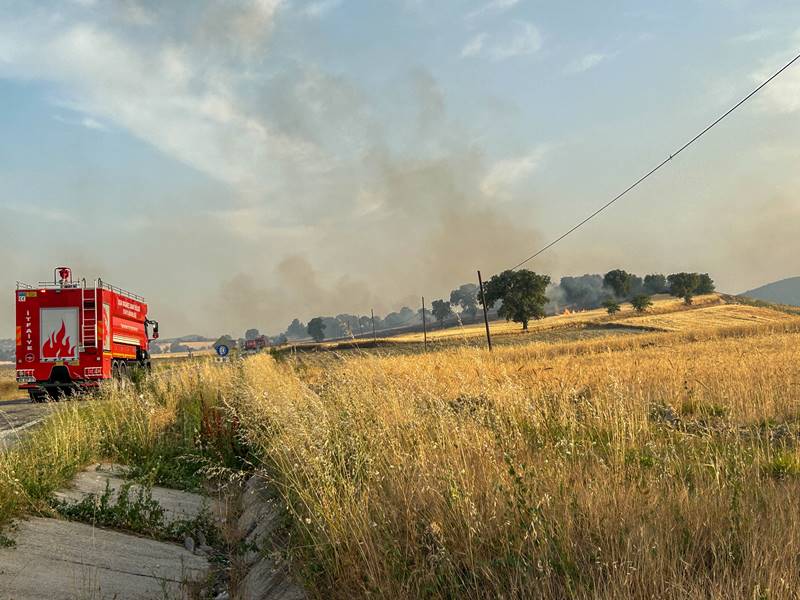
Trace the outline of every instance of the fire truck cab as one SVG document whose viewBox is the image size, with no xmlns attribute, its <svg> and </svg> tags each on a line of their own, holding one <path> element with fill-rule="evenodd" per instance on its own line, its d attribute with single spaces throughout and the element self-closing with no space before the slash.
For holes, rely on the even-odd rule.
<svg viewBox="0 0 800 600">
<path fill-rule="evenodd" d="M 15 294 L 16 316 L 16 376 L 20 389 L 27 390 L 32 401 L 38 402 L 98 386 L 102 380 L 125 377 L 131 368 L 150 368 L 149 341 L 158 338 L 158 323 L 148 318 L 148 308 L 143 297 L 111 285 L 99 279 L 89 283 L 84 279 L 74 280 L 69 267 L 59 267 L 54 270 L 53 282 L 41 282 L 36 286 L 18 282 Z"/>
</svg>

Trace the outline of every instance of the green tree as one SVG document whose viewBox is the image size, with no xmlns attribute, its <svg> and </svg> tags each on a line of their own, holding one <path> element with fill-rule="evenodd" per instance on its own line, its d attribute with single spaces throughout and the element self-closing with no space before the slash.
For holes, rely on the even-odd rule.
<svg viewBox="0 0 800 600">
<path fill-rule="evenodd" d="M 605 287 L 614 292 L 614 295 L 618 298 L 625 298 L 629 296 L 631 292 L 632 276 L 624 270 L 616 269 L 605 274 L 603 281 Z"/>
<path fill-rule="evenodd" d="M 444 300 L 440 299 L 438 300 L 434 300 L 431 304 L 431 311 L 433 315 L 437 320 L 442 327 L 444 321 L 448 316 L 452 314 L 451 304 Z"/>
<path fill-rule="evenodd" d="M 647 294 L 659 294 L 667 291 L 667 282 L 666 277 L 662 274 L 649 274 L 644 277 L 644 289 Z"/>
<path fill-rule="evenodd" d="M 307 331 L 310 336 L 317 342 L 322 342 L 325 338 L 325 330 L 326 326 L 324 322 L 322 317 L 317 317 L 310 320 L 307 327 Z"/>
<path fill-rule="evenodd" d="M 631 303 L 633 307 L 636 311 L 641 313 L 646 311 L 653 303 L 650 296 L 643 294 L 639 294 L 631 299 Z"/>
<path fill-rule="evenodd" d="M 683 272 L 669 275 L 667 279 L 671 295 L 684 299 L 685 304 L 692 305 L 692 300 L 700 284 L 700 277 L 698 273 L 690 273 Z"/>
<path fill-rule="evenodd" d="M 620 311 L 620 304 L 615 300 L 610 298 L 604 301 L 603 301 L 602 305 L 607 311 L 610 316 Z"/>
<path fill-rule="evenodd" d="M 450 298 L 450 304 L 461 308 L 462 312 L 470 315 L 474 322 L 478 309 L 478 286 L 470 283 L 461 285 L 458 289 L 451 291 Z"/>
<path fill-rule="evenodd" d="M 492 308 L 497 301 L 502 301 L 502 305 L 498 311 L 499 316 L 523 325 L 523 330 L 527 330 L 530 319 L 539 319 L 545 316 L 544 307 L 548 300 L 545 294 L 546 289 L 550 282 L 549 276 L 523 269 L 517 271 L 507 270 L 493 277 L 485 283 L 484 295 L 487 308 Z"/>
<path fill-rule="evenodd" d="M 248 329 L 245 334 L 245 339 L 248 340 L 254 340 L 260 337 L 260 333 L 258 329 L 252 328 L 253 329 Z"/>
<path fill-rule="evenodd" d="M 629 274 L 629 296 L 636 296 L 644 293 L 644 287 L 642 278 L 634 274 Z"/>
<path fill-rule="evenodd" d="M 287 338 L 293 339 L 297 339 L 304 338 L 307 334 L 307 328 L 299 319 L 295 318 L 288 327 L 286 332 Z"/>
<path fill-rule="evenodd" d="M 709 294 L 715 292 L 715 285 L 713 281 L 707 273 L 697 275 L 699 279 L 698 285 L 695 291 L 698 294 Z"/>
</svg>

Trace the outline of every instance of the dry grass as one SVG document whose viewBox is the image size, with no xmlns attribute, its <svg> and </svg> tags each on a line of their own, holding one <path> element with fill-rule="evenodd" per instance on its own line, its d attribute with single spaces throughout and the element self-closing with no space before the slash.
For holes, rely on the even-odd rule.
<svg viewBox="0 0 800 600">
<path fill-rule="evenodd" d="M 10 367 L 0 366 L 0 400 L 6 400 L 13 399 L 24 396 L 25 393 L 19 391 L 16 381 L 16 373 L 12 364 Z"/>
<path fill-rule="evenodd" d="M 592 324 L 602 324 L 619 321 L 637 315 L 629 303 L 623 303 L 620 312 L 611 319 L 604 308 L 557 315 L 529 323 L 529 332 L 534 333 L 551 329 L 580 327 Z M 428 339 L 433 341 L 449 339 L 481 337 L 485 335 L 484 325 L 482 321 L 478 323 L 471 323 L 439 330 L 434 325 L 428 335 Z M 683 300 L 659 295 L 655 300 L 649 314 L 654 315 L 664 313 L 679 313 L 685 310 Z M 490 328 L 493 335 L 498 336 L 517 334 L 525 335 L 520 324 L 506 321 L 495 321 L 490 323 Z M 419 332 L 383 338 L 387 341 L 403 343 L 419 343 L 423 341 L 423 334 Z M 719 294 L 710 294 L 695 298 L 693 308 L 697 309 L 718 304 L 721 300 Z"/>
<path fill-rule="evenodd" d="M 226 465 L 232 453 L 230 427 L 221 420 L 219 410 L 219 391 L 233 389 L 238 375 L 234 369 L 217 367 L 209 361 L 184 362 L 163 374 L 157 373 L 139 385 L 108 383 L 95 396 L 87 399 L 59 403 L 41 425 L 8 451 L 0 451 L 0 527 L 17 514 L 48 512 L 46 500 L 52 492 L 69 481 L 76 472 L 91 461 L 104 458 L 128 464 L 146 481 L 183 487 L 199 486 L 198 472 L 208 464 Z"/>
<path fill-rule="evenodd" d="M 322 366 L 306 360 L 295 366 L 260 357 L 244 363 L 245 387 L 228 401 L 289 507 L 298 537 L 293 549 L 314 590 L 322 597 L 469 597 L 684 598 L 791 597 L 800 586 L 800 478 L 800 457 L 797 452 L 800 370 L 799 325 L 786 326 L 735 328 L 716 334 L 652 334 L 649 346 L 637 339 L 577 344 L 561 355 L 541 346 L 505 348 L 492 354 L 470 349 L 401 357 L 324 358 Z"/>
<path fill-rule="evenodd" d="M 667 331 L 692 331 L 700 329 L 712 329 L 743 324 L 755 324 L 776 323 L 790 321 L 797 318 L 789 314 L 764 307 L 757 307 L 735 304 L 729 304 L 704 307 L 699 309 L 661 314 L 650 314 L 628 317 L 617 322 L 621 324 L 634 326 L 655 328 Z"/>
</svg>

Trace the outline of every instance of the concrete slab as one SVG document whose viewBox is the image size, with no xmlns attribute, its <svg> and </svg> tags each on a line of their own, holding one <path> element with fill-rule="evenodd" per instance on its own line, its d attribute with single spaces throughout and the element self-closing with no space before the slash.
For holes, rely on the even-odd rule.
<svg viewBox="0 0 800 600">
<path fill-rule="evenodd" d="M 151 540 L 117 532 L 98 529 L 84 524 L 51 519 L 35 518 L 20 523 L 12 534 L 17 546 L 10 548 L 0 548 L 0 595 L 5 600 L 101 600 L 110 599 L 125 600 L 180 599 L 188 597 L 190 584 L 202 581 L 208 571 L 208 564 L 205 558 L 191 553 L 181 546 Z"/>
<path fill-rule="evenodd" d="M 119 476 L 123 466 L 102 464 L 93 466 L 77 475 L 68 489 L 59 491 L 54 495 L 59 499 L 72 502 L 79 502 L 88 494 L 102 495 L 105 491 L 107 482 L 112 491 L 117 492 L 127 482 Z M 216 503 L 212 500 L 198 494 L 154 486 L 151 490 L 153 500 L 159 503 L 164 510 L 165 519 L 169 522 L 182 519 L 189 520 L 195 518 L 204 510 L 208 510 L 212 515 L 218 515 Z M 141 486 L 133 485 L 130 489 L 131 496 L 137 493 Z"/>
</svg>

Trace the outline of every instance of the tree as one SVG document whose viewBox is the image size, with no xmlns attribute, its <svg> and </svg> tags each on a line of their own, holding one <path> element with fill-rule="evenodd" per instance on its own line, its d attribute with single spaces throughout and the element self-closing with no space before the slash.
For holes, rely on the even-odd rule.
<svg viewBox="0 0 800 600">
<path fill-rule="evenodd" d="M 326 326 L 324 322 L 322 317 L 315 317 L 309 321 L 307 328 L 307 333 L 317 342 L 322 342 L 325 338 L 325 330 Z"/>
<path fill-rule="evenodd" d="M 307 327 L 301 322 L 296 318 L 295 318 L 288 327 L 286 333 L 287 338 L 294 339 L 298 339 L 306 337 L 307 333 Z"/>
<path fill-rule="evenodd" d="M 324 325 L 325 332 L 325 336 L 329 339 L 341 338 L 346 336 L 347 332 L 340 321 L 336 318 L 332 317 L 321 317 Z"/>
<path fill-rule="evenodd" d="M 603 301 L 602 305 L 607 311 L 610 316 L 620 311 L 620 304 L 615 300 L 610 298 L 604 301 Z"/>
<path fill-rule="evenodd" d="M 644 277 L 644 288 L 645 292 L 651 295 L 665 293 L 667 290 L 667 282 L 666 277 L 662 274 L 649 274 Z"/>
<path fill-rule="evenodd" d="M 437 320 L 442 327 L 444 321 L 448 316 L 452 314 L 451 304 L 441 299 L 438 300 L 434 300 L 431 305 L 431 311 L 433 315 Z"/>
<path fill-rule="evenodd" d="M 385 317 L 384 321 L 385 327 L 398 327 L 407 325 L 416 317 L 417 313 L 408 307 L 404 306 L 400 310 L 399 312 L 394 312 L 390 313 Z"/>
<path fill-rule="evenodd" d="M 236 342 L 230 335 L 226 334 L 218 339 L 213 345 L 214 350 L 221 345 L 227 345 L 232 351 L 236 346 Z"/>
<path fill-rule="evenodd" d="M 698 294 L 709 294 L 715 292 L 715 286 L 713 281 L 707 273 L 699 274 L 699 278 L 698 285 L 695 291 Z"/>
<path fill-rule="evenodd" d="M 248 340 L 254 340 L 260 337 L 260 333 L 258 329 L 252 328 L 253 329 L 248 329 L 245 333 L 245 339 Z"/>
<path fill-rule="evenodd" d="M 359 328 L 361 332 L 366 333 L 372 333 L 372 317 L 367 315 L 359 317 Z M 375 330 L 380 329 L 380 318 L 376 316 L 375 319 Z"/>
<path fill-rule="evenodd" d="M 502 301 L 502 305 L 498 311 L 498 316 L 523 324 L 523 330 L 527 330 L 530 318 L 539 319 L 545 317 L 544 306 L 548 301 L 545 292 L 550 282 L 549 276 L 523 269 L 518 271 L 507 270 L 493 277 L 485 283 L 484 295 L 487 308 L 491 308 L 498 300 Z"/>
<path fill-rule="evenodd" d="M 561 278 L 559 286 L 563 294 L 565 303 L 579 308 L 593 308 L 599 305 L 603 292 L 603 277 L 600 275 L 592 275 L 587 274 L 577 277 L 572 277 L 566 276 Z"/>
<path fill-rule="evenodd" d="M 633 307 L 636 311 L 641 313 L 646 311 L 653 303 L 650 296 L 644 294 L 640 294 L 635 296 L 631 299 L 631 303 Z"/>
<path fill-rule="evenodd" d="M 643 294 L 644 290 L 644 287 L 642 278 L 634 274 L 629 274 L 629 296 L 635 296 Z"/>
<path fill-rule="evenodd" d="M 700 276 L 696 273 L 690 273 L 683 272 L 669 275 L 667 279 L 671 295 L 683 298 L 686 305 L 692 304 L 692 299 L 696 291 L 700 284 Z"/>
<path fill-rule="evenodd" d="M 462 312 L 470 315 L 474 322 L 478 309 L 478 286 L 470 283 L 461 285 L 458 289 L 451 291 L 450 298 L 450 305 L 459 306 Z"/>
<path fill-rule="evenodd" d="M 614 295 L 618 298 L 625 298 L 629 296 L 631 292 L 631 275 L 625 271 L 620 269 L 615 269 L 605 274 L 603 281 L 605 287 L 614 292 Z"/>
</svg>

